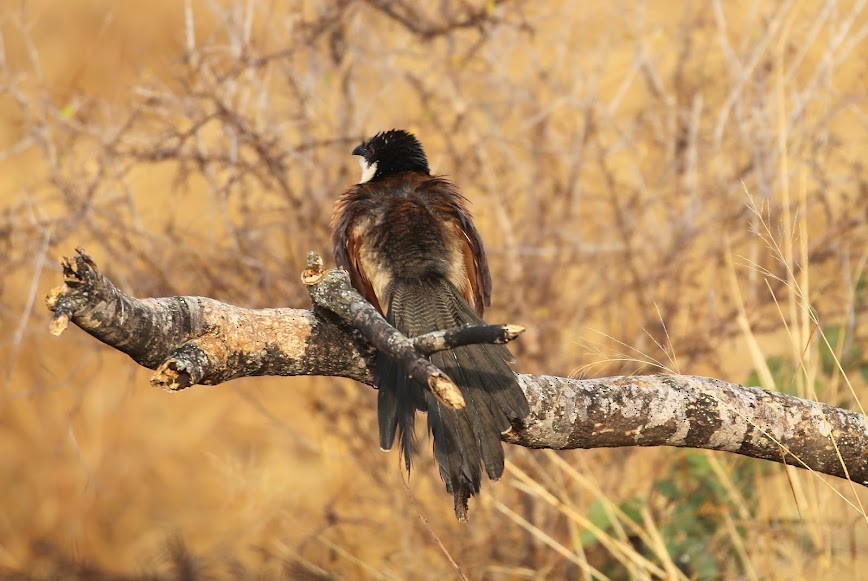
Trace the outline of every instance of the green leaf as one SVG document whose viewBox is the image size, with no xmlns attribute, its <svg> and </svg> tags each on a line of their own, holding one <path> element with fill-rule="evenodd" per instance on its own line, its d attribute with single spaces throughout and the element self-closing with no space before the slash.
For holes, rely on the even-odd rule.
<svg viewBox="0 0 868 581">
<path fill-rule="evenodd" d="M 666 498 L 672 500 L 677 500 L 683 495 L 675 483 L 670 479 L 661 479 L 656 482 L 656 487 L 659 493 Z"/>
<path fill-rule="evenodd" d="M 646 503 L 641 498 L 634 498 L 621 503 L 619 507 L 627 516 L 631 520 L 636 523 L 640 523 L 642 518 L 641 513 Z"/>
<path fill-rule="evenodd" d="M 588 513 L 588 518 L 593 524 L 601 530 L 606 531 L 610 528 L 611 523 L 603 505 L 598 499 L 591 504 Z M 598 539 L 596 534 L 592 531 L 588 530 L 583 530 L 580 534 L 580 542 L 583 547 L 587 547 L 596 543 Z"/>
</svg>

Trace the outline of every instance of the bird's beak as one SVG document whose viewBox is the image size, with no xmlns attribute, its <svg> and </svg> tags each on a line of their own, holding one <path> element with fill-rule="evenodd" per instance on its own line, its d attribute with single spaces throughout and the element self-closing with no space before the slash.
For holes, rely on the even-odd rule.
<svg viewBox="0 0 868 581">
<path fill-rule="evenodd" d="M 359 145 L 352 151 L 352 155 L 355 155 L 364 157 L 365 153 L 364 143 Z"/>
</svg>

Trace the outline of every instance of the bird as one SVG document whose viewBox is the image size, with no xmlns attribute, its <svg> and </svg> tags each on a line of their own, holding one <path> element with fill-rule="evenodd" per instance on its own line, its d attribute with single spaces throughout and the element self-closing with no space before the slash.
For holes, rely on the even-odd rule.
<svg viewBox="0 0 868 581">
<path fill-rule="evenodd" d="M 468 201 L 448 178 L 430 173 L 427 157 L 417 137 L 404 130 L 393 129 L 371 136 L 351 152 L 360 159 L 361 180 L 337 197 L 330 223 L 335 263 L 347 271 L 353 287 L 405 336 L 413 337 L 435 331 L 484 323 L 482 316 L 491 299 L 492 281 L 483 244 L 468 209 Z M 378 390 L 377 403 L 380 448 L 391 450 L 397 436 L 406 469 L 409 474 L 416 445 L 414 427 L 417 412 L 427 412 L 427 429 L 433 437 L 433 452 L 448 493 L 453 495 L 455 514 L 459 521 L 467 521 L 469 498 L 479 493 L 483 468 L 491 480 L 499 480 L 505 467 L 501 436 L 529 413 L 528 402 L 510 365 L 514 358 L 504 345 L 474 344 L 435 353 L 429 359 L 457 385 L 465 401 L 465 407 L 453 410 L 439 401 L 427 387 L 411 379 L 400 365 L 382 353 L 376 353 L 374 383 Z"/>
</svg>

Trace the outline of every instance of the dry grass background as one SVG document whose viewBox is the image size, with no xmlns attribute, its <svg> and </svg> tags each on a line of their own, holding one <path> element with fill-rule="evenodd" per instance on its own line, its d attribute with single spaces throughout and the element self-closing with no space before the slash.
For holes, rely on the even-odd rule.
<svg viewBox="0 0 868 581">
<path fill-rule="evenodd" d="M 437 171 L 451 175 L 469 197 L 491 259 L 496 292 L 489 320 L 522 323 L 530 330 L 516 345 L 521 371 L 594 375 L 672 370 L 749 382 L 859 410 L 868 374 L 866 98 L 868 20 L 864 1 L 560 2 L 446 0 L 428 5 L 370 0 L 274 1 L 6 0 L 0 7 L 0 564 L 6 578 L 441 578 L 457 575 L 451 557 L 468 578 L 868 578 L 868 494 L 842 481 L 728 455 L 665 448 L 550 452 L 510 448 L 504 481 L 486 486 L 467 526 L 458 525 L 429 455 L 422 454 L 405 492 L 396 455 L 378 451 L 375 434 L 375 393 L 351 382 L 327 378 L 253 378 L 170 396 L 149 387 L 147 371 L 74 329 L 51 339 L 41 296 L 59 280 L 56 258 L 83 244 L 121 287 L 138 296 L 200 294 L 247 306 L 306 306 L 298 276 L 308 248 L 327 253 L 327 223 L 334 196 L 358 177 L 349 151 L 365 134 L 397 126 L 419 134 Z"/>
</svg>

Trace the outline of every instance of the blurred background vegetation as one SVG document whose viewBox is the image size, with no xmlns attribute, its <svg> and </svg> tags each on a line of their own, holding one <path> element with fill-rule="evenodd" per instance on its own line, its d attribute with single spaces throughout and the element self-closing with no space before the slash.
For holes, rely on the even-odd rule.
<svg viewBox="0 0 868 581">
<path fill-rule="evenodd" d="M 249 307 L 308 305 L 299 277 L 307 249 L 329 254 L 327 225 L 334 197 L 359 177 L 350 152 L 363 136 L 396 126 L 417 132 L 436 171 L 450 175 L 469 197 L 490 258 L 496 288 L 488 320 L 528 326 L 515 348 L 521 371 L 582 376 L 675 371 L 758 385 L 861 411 L 868 374 L 868 173 L 866 9 L 864 1 L 632 1 L 608 2 L 449 0 L 425 4 L 402 0 L 188 0 L 8 0 L 0 6 L 0 569 L 6 578 L 206 579 L 223 578 L 624 578 L 868 578 L 868 494 L 851 483 L 732 455 L 665 448 L 551 452 L 509 448 L 507 474 L 472 503 L 470 525 L 457 524 L 430 455 L 422 453 L 405 487 L 397 456 L 377 450 L 374 390 L 335 378 L 251 378 L 171 396 L 149 387 L 149 372 L 74 328 L 53 339 L 41 297 L 60 280 L 57 258 L 82 244 L 121 288 L 136 296 L 203 295 Z"/>
</svg>

